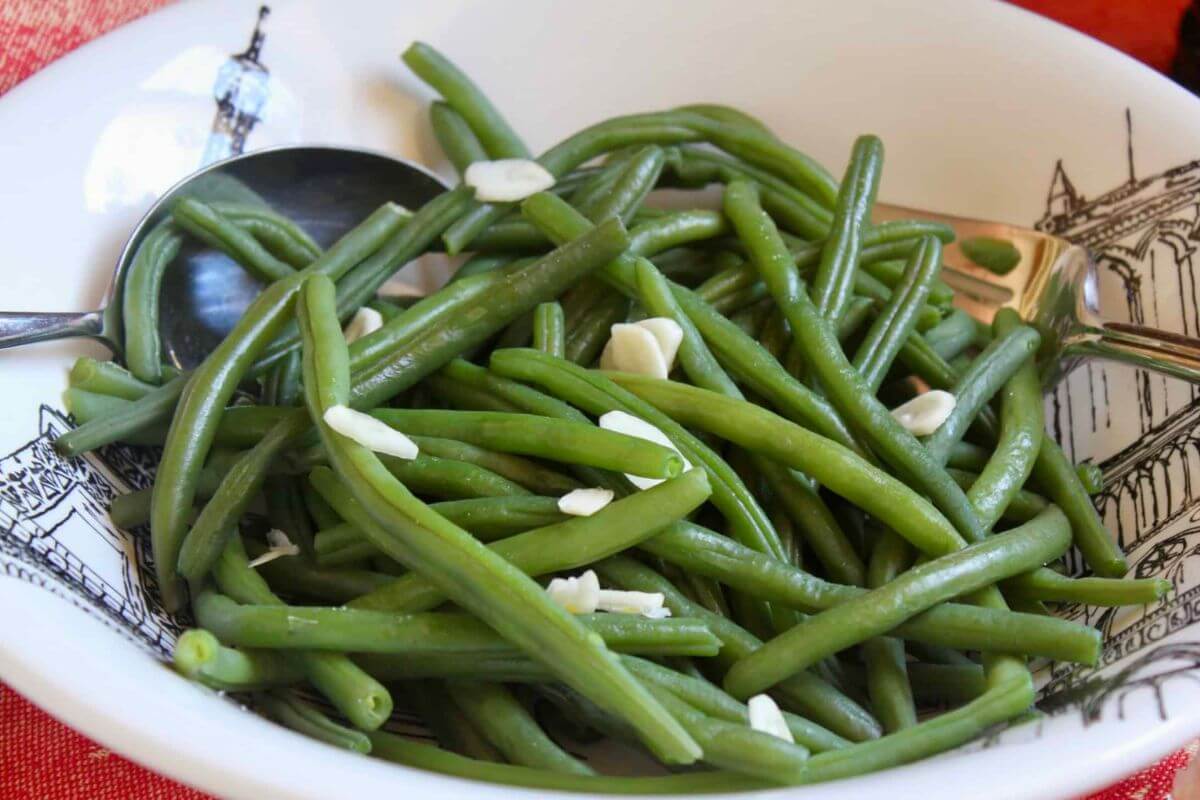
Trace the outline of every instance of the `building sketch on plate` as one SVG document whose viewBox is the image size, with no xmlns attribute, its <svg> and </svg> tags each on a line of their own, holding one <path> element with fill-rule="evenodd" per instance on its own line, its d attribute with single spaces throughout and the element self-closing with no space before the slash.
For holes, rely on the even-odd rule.
<svg viewBox="0 0 1200 800">
<path fill-rule="evenodd" d="M 1100 671 L 1122 673 L 1132 657 L 1149 672 L 1179 658 L 1179 636 L 1166 640 L 1200 620 L 1200 433 L 1200 387 L 1165 376 L 1110 363 L 1095 362 L 1079 367 L 1051 395 L 1047 404 L 1048 425 L 1070 455 L 1097 461 L 1104 472 L 1105 488 L 1094 500 L 1106 524 L 1128 556 L 1132 577 L 1167 577 L 1176 588 L 1165 601 L 1147 607 L 1110 609 L 1071 605 L 1061 608 L 1062 615 L 1100 628 L 1105 642 Z M 1073 184 L 1062 159 L 1055 166 L 1044 215 L 1035 226 L 1086 246 L 1092 253 L 1100 277 L 1102 310 L 1112 318 L 1200 336 L 1200 312 L 1194 258 L 1200 238 L 1200 159 L 1142 178 L 1135 176 L 1131 138 L 1128 179 L 1119 186 L 1089 200 Z M 1056 664 L 1047 691 L 1072 690 L 1095 672 Z M 1067 557 L 1068 570 L 1077 575 L 1085 568 L 1074 551 Z M 1134 402 L 1110 402 L 1130 396 Z"/>
</svg>

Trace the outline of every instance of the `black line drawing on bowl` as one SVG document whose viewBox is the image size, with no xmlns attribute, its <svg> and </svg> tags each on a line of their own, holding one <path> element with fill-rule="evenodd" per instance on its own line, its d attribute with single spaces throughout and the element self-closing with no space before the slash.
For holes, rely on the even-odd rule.
<svg viewBox="0 0 1200 800">
<path fill-rule="evenodd" d="M 151 485 L 156 454 L 149 449 L 117 445 L 106 447 L 84 458 L 64 459 L 53 448 L 53 440 L 73 426 L 63 414 L 43 404 L 39 410 L 39 435 L 0 458 L 0 574 L 30 582 L 65 598 L 104 621 L 158 657 L 166 659 L 182 626 L 160 608 L 148 539 L 121 530 L 110 522 L 107 509 L 115 495 Z"/>
<path fill-rule="evenodd" d="M 261 55 L 266 36 L 263 28 L 271 9 L 265 5 L 259 8 L 255 26 L 246 50 L 232 56 L 219 68 L 213 89 L 213 94 L 217 106 L 210 133 L 201 162 L 203 165 L 243 153 L 247 136 L 258 122 L 270 96 L 270 70 L 261 62 Z"/>
</svg>

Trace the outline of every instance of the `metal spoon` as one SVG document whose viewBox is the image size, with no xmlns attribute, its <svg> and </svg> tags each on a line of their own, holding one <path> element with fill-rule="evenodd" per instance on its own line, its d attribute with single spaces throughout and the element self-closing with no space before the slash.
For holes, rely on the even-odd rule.
<svg viewBox="0 0 1200 800">
<path fill-rule="evenodd" d="M 880 203 L 875 206 L 875 220 L 923 219 L 945 223 L 955 230 L 957 241 L 944 249 L 942 279 L 955 290 L 955 304 L 983 322 L 990 322 L 1000 308 L 1011 307 L 1037 328 L 1043 339 L 1038 359 L 1043 386 L 1052 387 L 1084 359 L 1112 360 L 1200 384 L 1200 339 L 1142 325 L 1103 319 L 1099 307 L 1099 280 L 1096 267 L 1087 250 L 1056 235 L 1004 223 L 976 220 Z M 1020 254 L 1020 261 L 1005 275 L 997 275 L 972 262 L 956 243 L 974 237 L 988 237 L 1008 241 Z"/>
<path fill-rule="evenodd" d="M 418 165 L 365 150 L 317 146 L 287 146 L 250 153 L 213 164 L 182 180 L 163 195 L 137 224 L 121 252 L 101 310 L 73 313 L 0 312 L 0 348 L 68 337 L 88 337 L 98 340 L 119 356 L 122 330 L 120 297 L 124 275 L 144 236 L 169 213 L 175 200 L 186 195 L 206 201 L 224 200 L 265 204 L 296 222 L 325 248 L 383 203 L 390 200 L 414 209 L 446 188 L 439 178 Z M 161 292 L 160 332 L 165 360 L 182 370 L 196 366 L 220 341 L 263 287 L 225 254 L 188 240 L 164 277 Z"/>
</svg>

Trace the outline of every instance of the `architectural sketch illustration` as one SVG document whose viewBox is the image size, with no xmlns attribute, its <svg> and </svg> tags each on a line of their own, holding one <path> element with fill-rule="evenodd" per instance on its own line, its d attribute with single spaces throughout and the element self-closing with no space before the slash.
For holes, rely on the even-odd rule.
<svg viewBox="0 0 1200 800">
<path fill-rule="evenodd" d="M 262 5 L 248 47 L 244 52 L 231 56 L 219 69 L 212 92 L 217 105 L 210 135 L 202 159 L 202 165 L 243 153 L 247 136 L 259 120 L 270 95 L 269 69 L 260 61 L 265 40 L 264 25 L 270 13 L 269 7 Z"/>
</svg>

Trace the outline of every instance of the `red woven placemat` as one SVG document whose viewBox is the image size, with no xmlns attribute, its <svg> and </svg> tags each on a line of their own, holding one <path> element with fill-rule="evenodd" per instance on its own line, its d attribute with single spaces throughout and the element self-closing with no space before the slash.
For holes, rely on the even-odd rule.
<svg viewBox="0 0 1200 800">
<path fill-rule="evenodd" d="M 103 748 L 45 714 L 4 685 L 0 683 L 0 800 L 202 800 L 208 796 L 148 771 Z M 0 94 L 50 62 L 90 39 L 166 4 L 168 0 L 0 0 Z M 1177 26 L 1188 0 L 1017 0 L 1017 4 L 1054 18 L 1112 44 L 1159 69 L 1168 68 L 1174 55 Z M 1179 774 L 1173 800 L 1200 800 L 1200 758 L 1185 772 L 1180 772 L 1198 748 L 1195 744 L 1093 796 L 1090 800 L 1165 800 Z"/>
</svg>

